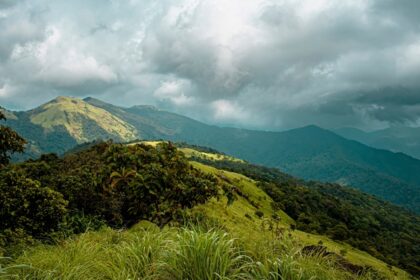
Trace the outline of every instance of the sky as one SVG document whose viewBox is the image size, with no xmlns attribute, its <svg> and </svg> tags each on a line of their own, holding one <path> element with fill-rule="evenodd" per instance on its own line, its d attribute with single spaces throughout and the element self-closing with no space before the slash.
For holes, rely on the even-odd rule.
<svg viewBox="0 0 420 280">
<path fill-rule="evenodd" d="M 0 0 L 0 105 L 9 109 L 22 110 L 33 108 L 57 96 L 93 97 L 121 106 L 147 104 L 185 115 L 208 123 L 269 130 L 279 130 L 313 124 L 329 128 L 351 126 L 368 130 L 397 125 L 420 126 L 420 0 L 170 0 Z"/>
</svg>

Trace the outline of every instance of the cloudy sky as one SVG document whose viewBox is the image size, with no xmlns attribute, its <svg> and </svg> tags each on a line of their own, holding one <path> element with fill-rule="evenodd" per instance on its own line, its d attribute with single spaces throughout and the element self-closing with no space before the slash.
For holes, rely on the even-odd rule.
<svg viewBox="0 0 420 280">
<path fill-rule="evenodd" d="M 91 96 L 119 105 L 150 104 L 210 123 L 277 130 L 314 123 L 329 128 L 352 126 L 368 129 L 401 124 L 420 125 L 420 0 L 158 0 L 0 0 L 0 105 L 12 109 L 30 109 L 61 94 L 79 97 Z"/>
</svg>

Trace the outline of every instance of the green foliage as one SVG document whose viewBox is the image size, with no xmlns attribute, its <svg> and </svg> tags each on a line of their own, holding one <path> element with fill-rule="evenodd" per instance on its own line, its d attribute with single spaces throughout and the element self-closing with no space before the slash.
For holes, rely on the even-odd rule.
<svg viewBox="0 0 420 280">
<path fill-rule="evenodd" d="M 271 244 L 255 246 L 256 250 L 246 252 L 244 244 L 251 243 L 249 239 L 235 240 L 224 231 L 228 226 L 213 218 L 193 216 L 205 224 L 205 231 L 189 226 L 185 229 L 160 231 L 154 226 L 139 231 L 139 224 L 131 228 L 136 234 L 105 229 L 106 225 L 119 229 L 133 226 L 140 220 L 151 220 L 160 227 L 178 225 L 186 220 L 184 214 L 194 207 L 222 194 L 227 197 L 220 200 L 213 199 L 209 202 L 224 206 L 213 213 L 222 214 L 235 210 L 234 196 L 245 204 L 247 210 L 236 213 L 247 223 L 265 223 L 259 219 L 245 219 L 245 212 L 273 218 L 273 223 L 279 223 L 279 218 L 270 206 L 278 210 L 284 210 L 295 219 L 297 228 L 316 233 L 326 234 L 359 247 L 392 264 L 403 266 L 416 274 L 418 218 L 397 207 L 333 184 L 305 183 L 272 169 L 257 167 L 238 161 L 228 163 L 222 160 L 209 163 L 232 170 L 237 170 L 259 181 L 259 190 L 253 181 L 245 177 L 241 179 L 234 177 L 228 172 L 211 173 L 208 166 L 202 169 L 198 163 L 191 164 L 171 143 L 163 143 L 153 146 L 141 144 L 123 145 L 107 142 L 90 145 L 61 157 L 51 154 L 23 163 L 9 166 L 0 173 L 0 190 L 7 195 L 0 199 L 4 205 L 1 219 L 0 244 L 5 255 L 12 255 L 21 248 L 37 242 L 61 237 L 72 236 L 67 242 L 60 238 L 57 246 L 41 246 L 33 252 L 27 251 L 16 263 L 33 263 L 31 272 L 18 270 L 21 279 L 126 279 L 147 278 L 167 279 L 196 277 L 213 278 L 244 278 L 293 279 L 348 279 L 349 272 L 342 268 L 340 262 L 320 256 L 308 256 L 301 253 L 302 246 L 284 239 L 271 241 Z M 81 239 L 73 237 L 74 233 L 82 233 L 92 229 L 100 232 L 82 234 Z M 46 203 L 40 210 L 31 202 Z M 286 228 L 280 228 L 279 235 L 285 236 Z M 33 211 L 25 211 L 28 203 Z M 283 219 L 290 218 L 278 211 Z M 272 201 L 261 189 L 271 196 Z M 60 211 L 52 210 L 59 206 Z M 85 236 L 90 237 L 83 242 Z"/>
<path fill-rule="evenodd" d="M 18 230 L 22 230 L 29 235 L 37 238 L 41 238 L 58 229 L 59 225 L 67 211 L 66 208 L 67 203 L 61 194 L 47 187 L 41 186 L 40 182 L 27 178 L 20 172 L 15 171 L 11 169 L 1 171 L 0 176 L 0 234 L 7 230 L 13 232 Z"/>
<path fill-rule="evenodd" d="M 106 224 L 115 227 L 128 227 L 142 220 L 150 220 L 162 226 L 173 220 L 179 219 L 183 210 L 205 202 L 223 191 L 224 186 L 213 176 L 202 172 L 192 167 L 182 154 L 171 144 L 163 143 L 155 147 L 144 145 L 125 145 L 108 143 L 96 144 L 84 150 L 60 158 L 52 154 L 44 155 L 38 160 L 10 166 L 0 172 L 0 230 L 0 241 L 8 248 L 18 241 L 27 238 L 18 238 L 16 231 L 22 230 L 29 239 L 53 239 L 100 228 Z M 20 240 L 13 241 L 13 236 Z"/>
<path fill-rule="evenodd" d="M 301 246 L 292 238 L 285 236 L 275 239 L 266 240 L 258 244 L 257 251 L 244 251 L 240 245 L 249 241 L 245 238 L 239 240 L 233 238 L 230 234 L 220 230 L 213 230 L 203 231 L 199 227 L 179 229 L 174 228 L 161 230 L 155 227 L 136 227 L 127 231 L 117 231 L 109 229 L 104 229 L 98 232 L 91 232 L 69 239 L 55 246 L 40 246 L 17 259 L 15 263 L 32 264 L 28 266 L 18 266 L 8 265 L 7 273 L 17 275 L 8 279 L 36 279 L 40 280 L 65 279 L 110 279 L 115 280 L 138 279 L 274 279 L 308 280 L 313 279 L 336 279 L 341 280 L 356 279 L 386 279 L 372 269 L 370 273 L 353 274 L 343 268 L 334 257 L 329 257 L 318 254 L 304 254 Z"/>
<path fill-rule="evenodd" d="M 98 216 L 86 215 L 82 212 L 70 212 L 65 218 L 63 222 L 60 225 L 59 231 L 55 234 L 54 238 L 65 238 L 71 236 L 75 234 L 83 233 L 89 231 L 98 230 L 106 226 L 106 222 L 99 217 Z"/>
<path fill-rule="evenodd" d="M 20 271 L 24 271 L 24 269 L 29 268 L 27 265 L 16 265 L 10 264 L 11 260 L 9 258 L 1 257 L 0 255 L 0 279 L 18 279 L 19 276 L 11 271 L 15 271 L 19 270 Z"/>
<path fill-rule="evenodd" d="M 306 182 L 292 178 L 275 169 L 237 162 L 227 161 L 211 161 L 195 158 L 197 160 L 218 168 L 239 172 L 259 181 L 259 185 L 274 201 L 273 208 L 280 208 L 296 221 L 297 229 L 312 233 L 325 234 L 338 241 L 344 241 L 355 247 L 359 248 L 388 263 L 402 267 L 414 274 L 420 274 L 420 240 L 419 236 L 420 228 L 420 217 L 399 207 L 353 189 L 343 187 L 337 184 L 314 182 Z"/>
<path fill-rule="evenodd" d="M 175 218 L 183 208 L 189 208 L 194 205 L 203 203 L 209 198 L 218 194 L 217 180 L 212 176 L 205 174 L 191 167 L 186 159 L 171 144 L 161 143 L 156 148 L 146 145 L 134 145 L 130 146 L 120 145 L 111 146 L 105 154 L 107 167 L 116 170 L 109 175 L 111 191 L 123 193 L 121 200 L 121 211 L 124 220 L 136 222 L 140 219 L 148 219 L 162 225 Z M 125 161 L 121 162 L 122 157 Z"/>
<path fill-rule="evenodd" d="M 206 279 L 210 280 L 223 279 L 242 279 L 246 278 L 246 271 L 250 259 L 234 244 L 234 240 L 224 233 L 214 231 L 202 232 L 199 230 L 191 230 L 185 229 L 176 236 L 177 246 L 173 247 L 172 256 L 164 267 L 166 279 Z"/>
<path fill-rule="evenodd" d="M 264 213 L 262 211 L 258 210 L 254 212 L 256 213 L 255 214 L 258 218 L 262 218 L 264 215 Z"/>
<path fill-rule="evenodd" d="M 24 146 L 26 142 L 19 134 L 10 128 L 2 125 L 0 125 L 0 168 L 3 166 L 8 164 L 10 159 L 10 154 L 17 152 L 22 153 L 24 150 Z M 5 120 L 5 116 L 1 110 L 3 109 L 0 106 L 0 121 Z"/>
<path fill-rule="evenodd" d="M 266 258 L 257 263 L 253 272 L 254 279 L 280 280 L 284 279 L 297 280 L 324 279 L 341 279 L 350 276 L 341 270 L 337 262 L 334 258 L 316 254 L 306 255 L 302 253 L 302 248 L 291 239 L 283 237 L 275 241 L 270 245 L 278 248 L 275 249 L 278 255 Z M 352 275 L 353 279 L 357 279 L 359 277 Z"/>
<path fill-rule="evenodd" d="M 0 235 L 0 256 L 16 257 L 20 255 L 26 249 L 37 244 L 37 241 L 30 235 L 22 229 L 19 228 L 14 230 L 10 229 L 5 229 L 1 230 Z"/>
</svg>

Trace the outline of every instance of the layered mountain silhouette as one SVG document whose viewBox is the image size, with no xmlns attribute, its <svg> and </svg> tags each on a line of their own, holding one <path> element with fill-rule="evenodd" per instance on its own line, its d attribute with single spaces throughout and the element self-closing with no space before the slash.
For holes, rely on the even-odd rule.
<svg viewBox="0 0 420 280">
<path fill-rule="evenodd" d="M 334 132 L 346 138 L 358 141 L 372 147 L 390 150 L 390 151 L 401 152 L 414 157 L 420 159 L 420 127 L 394 126 L 389 128 L 367 132 L 359 129 L 347 127 L 335 130 Z"/>
<path fill-rule="evenodd" d="M 224 128 L 205 124 L 187 117 L 161 110 L 151 106 L 135 106 L 127 108 L 112 105 L 93 98 L 80 99 L 67 97 L 59 97 L 35 109 L 23 112 L 7 112 L 7 125 L 11 126 L 30 142 L 25 157 L 33 157 L 46 152 L 62 153 L 78 144 L 101 139 L 111 139 L 121 142 L 127 142 L 136 139 L 159 139 L 175 141 L 210 147 L 230 155 L 238 157 L 254 163 L 278 168 L 295 176 L 310 180 L 316 180 L 336 182 L 354 187 L 420 213 L 420 160 L 404 154 L 373 148 L 356 141 L 350 140 L 317 126 L 309 126 L 282 132 L 271 132 L 232 128 Z"/>
</svg>

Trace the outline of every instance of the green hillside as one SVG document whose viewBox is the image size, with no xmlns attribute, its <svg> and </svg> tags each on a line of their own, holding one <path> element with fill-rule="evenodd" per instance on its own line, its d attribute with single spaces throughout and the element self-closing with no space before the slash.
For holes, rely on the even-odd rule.
<svg viewBox="0 0 420 280">
<path fill-rule="evenodd" d="M 414 269 L 418 265 L 419 246 L 405 246 L 409 243 L 419 244 L 418 233 L 420 229 L 418 225 L 420 221 L 419 217 L 401 208 L 363 193 L 357 190 L 330 183 L 322 183 L 313 181 L 307 182 L 294 178 L 275 169 L 254 165 L 244 162 L 224 160 L 210 160 L 206 155 L 198 157 L 193 155 L 192 159 L 217 168 L 241 173 L 259 182 L 258 186 L 273 198 L 275 208 L 281 210 L 294 219 L 296 227 L 306 232 L 326 235 L 338 241 L 343 241 L 363 250 L 389 263 L 412 264 Z"/>
<path fill-rule="evenodd" d="M 320 217 L 331 218 L 333 213 L 343 212 L 341 205 L 346 202 L 347 221 L 341 221 L 348 227 L 362 217 L 373 219 L 370 207 L 375 207 L 376 200 L 360 193 L 345 192 L 348 197 L 340 201 L 332 191 L 327 195 L 337 198 L 326 200 L 328 185 L 310 186 L 283 173 L 269 169 L 259 169 L 240 160 L 215 153 L 210 150 L 190 147 L 175 148 L 172 144 L 149 142 L 129 145 L 99 143 L 59 158 L 53 155 L 44 155 L 39 160 L 10 165 L 0 171 L 0 188 L 3 195 L 0 199 L 0 241 L 3 254 L 14 259 L 3 259 L 0 273 L 11 279 L 134 279 L 138 278 L 161 279 L 283 279 L 409 279 L 409 275 L 392 264 L 417 273 L 419 218 L 384 202 L 382 210 L 383 220 L 372 220 L 381 228 L 383 241 L 374 251 L 384 262 L 349 245 L 351 240 L 339 241 L 331 230 L 336 231 L 333 224 L 324 223 Z M 293 217 L 288 206 L 282 205 L 285 201 L 302 203 L 309 208 L 298 210 L 303 214 L 314 213 L 305 220 Z M 403 254 L 395 252 L 394 232 L 402 237 L 401 242 L 412 248 Z M 322 234 L 317 230 L 303 227 L 307 220 L 320 224 L 328 230 Z M 369 242 L 372 236 L 355 236 L 356 241 Z M 317 199 L 300 195 L 302 191 L 317 195 Z M 281 194 L 290 188 L 285 200 Z M 396 216 L 402 222 L 391 224 Z M 318 202 L 330 204 L 327 209 Z M 224 167 L 214 168 L 218 163 Z M 231 172 L 236 168 L 242 171 Z"/>
<path fill-rule="evenodd" d="M 119 107 L 89 97 L 83 100 L 72 98 L 59 98 L 33 110 L 25 112 L 13 112 L 14 118 L 6 122 L 29 141 L 27 153 L 23 158 L 33 157 L 46 152 L 55 152 L 60 154 L 82 142 L 98 139 L 113 139 L 117 141 L 128 141 L 136 138 L 140 139 L 155 140 L 162 139 L 210 147 L 230 155 L 255 163 L 278 168 L 292 175 L 306 179 L 328 182 L 336 182 L 354 187 L 419 213 L 420 209 L 420 160 L 398 153 L 375 149 L 354 141 L 348 140 L 333 133 L 315 126 L 310 126 L 283 132 L 270 132 L 212 126 L 185 117 L 148 106 L 135 106 L 128 108 Z"/>
<path fill-rule="evenodd" d="M 124 141 L 128 141 L 134 139 L 138 136 L 135 128 L 122 120 L 103 109 L 93 106 L 81 100 L 67 97 L 59 97 L 54 100 L 30 112 L 30 119 L 31 123 L 38 125 L 48 131 L 60 126 L 64 127 L 73 139 L 80 143 L 91 141 L 100 138 L 115 138 Z"/>
<path fill-rule="evenodd" d="M 57 98 L 39 107 L 29 111 L 8 113 L 11 117 L 7 116 L 7 125 L 12 127 L 29 142 L 27 149 L 24 155 L 18 155 L 16 159 L 24 159 L 32 157 L 36 157 L 43 153 L 52 152 L 61 154 L 78 144 L 91 141 L 98 139 L 113 139 L 117 141 L 129 141 L 138 138 L 139 136 L 134 127 L 108 112 L 98 107 L 93 106 L 79 99 L 66 97 L 57 97 Z"/>
</svg>

